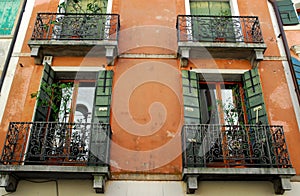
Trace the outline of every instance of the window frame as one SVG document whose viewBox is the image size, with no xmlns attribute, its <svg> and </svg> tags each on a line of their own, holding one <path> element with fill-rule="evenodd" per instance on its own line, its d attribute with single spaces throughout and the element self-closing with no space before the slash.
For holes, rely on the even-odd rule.
<svg viewBox="0 0 300 196">
<path fill-rule="evenodd" d="M 244 103 L 245 102 L 244 91 L 242 81 L 206 81 L 208 82 L 199 80 L 199 85 L 213 85 L 215 86 L 216 94 L 217 108 L 219 124 L 230 125 L 236 125 L 247 124 L 248 122 L 246 112 L 246 107 Z M 225 86 L 226 85 L 237 85 L 239 89 L 240 100 L 241 106 L 238 106 L 242 111 L 242 114 L 240 114 L 238 114 L 238 118 L 242 115 L 243 119 L 242 123 L 238 121 L 237 124 L 230 124 L 230 122 L 226 122 L 224 111 L 223 112 L 224 108 L 223 102 L 224 97 L 222 97 L 222 89 L 226 89 Z M 199 97 L 200 117 L 201 115 L 201 109 L 200 90 L 203 88 L 199 88 Z M 233 107 L 238 110 L 237 106 L 235 106 Z M 234 105 L 236 104 L 234 103 L 229 103 Z"/>
<path fill-rule="evenodd" d="M 92 105 L 94 106 L 95 93 L 96 89 L 96 79 L 80 79 L 68 80 L 62 79 L 64 80 L 56 79 L 55 82 L 66 83 L 71 83 L 73 84 L 72 88 L 72 96 L 70 100 L 70 109 L 69 113 L 67 117 L 68 120 L 65 122 L 72 123 L 77 123 L 75 122 L 74 122 L 75 114 L 77 106 L 78 95 L 79 87 L 80 83 L 94 83 L 94 88 L 93 101 Z M 92 114 L 92 111 L 89 112 Z M 60 117 L 57 118 L 60 119 Z"/>
<path fill-rule="evenodd" d="M 228 1 L 231 9 L 231 15 L 234 16 L 239 16 L 240 14 L 239 15 L 239 10 L 237 0 L 214 0 L 217 1 Z M 186 15 L 191 15 L 190 6 L 190 1 L 208 1 L 206 0 L 185 0 L 185 9 Z"/>
</svg>

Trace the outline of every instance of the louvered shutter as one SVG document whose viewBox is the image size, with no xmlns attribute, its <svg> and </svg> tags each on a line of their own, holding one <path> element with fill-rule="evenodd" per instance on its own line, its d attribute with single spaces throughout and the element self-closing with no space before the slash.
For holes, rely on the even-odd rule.
<svg viewBox="0 0 300 196">
<path fill-rule="evenodd" d="M 295 58 L 292 57 L 293 68 L 294 68 L 296 78 L 299 90 L 300 88 L 300 61 Z"/>
<path fill-rule="evenodd" d="M 47 145 L 46 143 L 45 145 L 45 135 L 47 135 L 48 134 L 47 123 L 49 119 L 49 115 L 50 109 L 48 106 L 44 106 L 38 103 L 40 101 L 37 99 L 36 107 L 34 116 L 33 121 L 36 122 L 43 122 L 45 123 L 41 123 L 33 124 L 31 129 L 29 141 L 27 150 L 26 155 L 26 162 L 43 161 L 45 160 L 45 156 L 40 156 L 42 155 L 46 155 L 48 149 L 46 149 Z M 44 65 L 44 69 L 41 81 L 39 93 L 39 99 L 48 100 L 52 99 L 51 98 L 44 90 L 42 87 L 42 84 L 45 83 L 52 85 L 54 81 L 55 75 L 55 73 L 51 67 L 51 66 L 46 63 Z"/>
<path fill-rule="evenodd" d="M 248 119 L 248 124 L 256 124 L 257 118 L 256 120 L 257 116 L 256 110 L 255 112 L 254 109 L 261 106 L 261 108 L 258 112 L 258 123 L 264 124 L 268 124 L 268 120 L 267 116 L 263 97 L 262 90 L 260 83 L 259 73 L 257 68 L 255 68 L 244 73 L 243 78 L 244 89 L 245 97 L 246 111 Z"/>
<path fill-rule="evenodd" d="M 98 77 L 95 94 L 94 108 L 93 113 L 92 122 L 98 124 L 93 124 L 91 131 L 91 137 L 89 157 L 89 165 L 107 165 L 109 162 L 108 158 L 109 154 L 109 150 L 110 134 L 111 136 L 109 121 L 110 123 L 110 110 L 112 89 L 113 71 L 100 71 Z"/>
<path fill-rule="evenodd" d="M 112 87 L 113 71 L 100 71 L 98 77 L 98 79 L 96 85 L 94 106 L 93 117 L 92 122 L 97 123 L 109 123 L 110 119 L 110 109 L 111 99 Z"/>
<path fill-rule="evenodd" d="M 185 124 L 200 124 L 200 119 L 199 98 L 199 86 L 197 78 L 197 74 L 195 72 L 183 70 L 182 73 L 183 94 L 184 106 L 184 118 Z"/>
<path fill-rule="evenodd" d="M 283 25 L 294 25 L 299 24 L 299 21 L 292 2 L 291 0 L 277 0 L 277 4 L 278 8 L 281 18 Z"/>
<path fill-rule="evenodd" d="M 42 77 L 40 86 L 39 95 L 40 99 L 46 100 L 50 100 L 51 98 L 44 90 L 42 87 L 42 84 L 45 83 L 49 85 L 52 85 L 54 81 L 55 75 L 55 73 L 51 67 L 51 66 L 46 63 L 45 62 L 44 67 L 43 75 Z M 48 121 L 49 113 L 49 107 L 43 106 L 42 105 L 37 103 L 36 106 L 35 114 L 33 120 L 34 122 L 39 121 L 44 121 L 44 122 Z M 38 100 L 37 101 L 38 103 Z"/>
</svg>

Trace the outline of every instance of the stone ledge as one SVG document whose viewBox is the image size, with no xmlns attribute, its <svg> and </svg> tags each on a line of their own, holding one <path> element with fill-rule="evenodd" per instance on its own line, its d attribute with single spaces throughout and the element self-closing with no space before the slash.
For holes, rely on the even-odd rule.
<svg viewBox="0 0 300 196">
<path fill-rule="evenodd" d="M 187 187 L 187 193 L 194 193 L 198 188 L 198 181 L 214 180 L 216 181 L 220 180 L 225 181 L 271 181 L 274 186 L 274 190 L 275 194 L 278 194 L 282 195 L 286 191 L 293 189 L 290 182 L 292 176 L 296 174 L 295 170 L 292 168 L 184 168 L 183 173 L 183 179 L 186 183 Z"/>
<path fill-rule="evenodd" d="M 16 191 L 19 180 L 26 179 L 93 179 L 93 187 L 96 193 L 104 193 L 106 180 L 110 177 L 109 169 L 108 166 L 60 166 L 38 165 L 0 165 L 0 187 L 4 187 L 7 192 L 12 192 Z"/>
<path fill-rule="evenodd" d="M 114 180 L 127 180 L 144 181 L 177 181 L 182 180 L 181 174 L 155 174 L 137 173 L 132 174 L 126 173 L 119 173 L 117 174 L 115 173 L 111 175 L 111 179 Z"/>
</svg>

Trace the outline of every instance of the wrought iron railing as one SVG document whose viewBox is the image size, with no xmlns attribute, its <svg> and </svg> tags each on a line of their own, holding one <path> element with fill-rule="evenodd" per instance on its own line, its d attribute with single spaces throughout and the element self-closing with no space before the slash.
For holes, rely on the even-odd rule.
<svg viewBox="0 0 300 196">
<path fill-rule="evenodd" d="M 70 14 L 62 13 L 38 13 L 34 27 L 33 33 L 31 39 L 34 40 L 114 40 L 118 40 L 119 29 L 120 27 L 119 14 L 82 14 L 68 13 Z"/>
<path fill-rule="evenodd" d="M 259 22 L 258 17 L 253 16 L 216 16 L 194 15 L 178 15 L 177 20 L 177 31 L 178 41 L 181 42 L 191 41 L 196 42 L 229 42 L 233 43 L 237 42 L 252 43 L 264 43 L 261 28 Z"/>
<path fill-rule="evenodd" d="M 31 164 L 54 165 L 99 165 L 104 166 L 109 164 L 109 149 L 111 134 L 110 124 L 90 123 L 68 123 L 46 122 L 10 122 L 1 157 L 1 164 Z"/>
<path fill-rule="evenodd" d="M 252 125 L 235 125 L 231 126 L 227 125 L 211 125 L 202 124 L 200 125 L 184 125 L 182 130 L 183 150 L 183 161 L 184 167 L 246 167 L 259 168 L 263 167 L 278 168 L 283 168 L 292 167 L 290 160 L 282 126 Z"/>
</svg>

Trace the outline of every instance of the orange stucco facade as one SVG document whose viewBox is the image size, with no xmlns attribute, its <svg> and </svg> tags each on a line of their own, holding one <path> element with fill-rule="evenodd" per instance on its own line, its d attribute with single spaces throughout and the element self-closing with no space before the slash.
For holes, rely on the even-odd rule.
<svg viewBox="0 0 300 196">
<path fill-rule="evenodd" d="M 183 103 L 180 62 L 177 56 L 176 19 L 177 15 L 185 13 L 184 0 L 113 0 L 112 13 L 120 14 L 119 58 L 115 62 L 113 66 L 107 66 L 105 57 L 54 57 L 52 66 L 84 66 L 95 67 L 105 65 L 106 69 L 110 69 L 114 71 L 111 120 L 112 133 L 112 142 L 110 154 L 111 172 L 116 179 L 119 174 L 130 173 L 175 174 L 180 180 L 182 169 L 181 146 L 181 128 L 184 122 L 183 115 Z M 299 149 L 294 147 L 300 143 L 300 135 L 282 63 L 280 60 L 263 60 L 258 65 L 263 93 L 270 124 L 283 125 L 292 163 L 298 175 L 300 174 L 300 162 Z M 14 78 L 0 128 L 1 133 L 0 146 L 3 146 L 8 124 L 12 121 L 32 121 L 36 99 L 31 98 L 30 94 L 38 90 L 44 66 L 34 64 L 34 59 L 28 56 L 20 58 L 18 63 L 24 66 L 17 66 Z M 268 11 L 267 1 L 245 1 L 238 1 L 240 15 L 258 15 L 267 49 L 264 54 L 265 57 L 276 57 L 280 56 L 270 16 Z M 188 69 L 222 69 L 249 70 L 252 66 L 250 60 L 232 59 L 190 59 Z M 39 0 L 35 3 L 23 46 L 22 53 L 30 53 L 30 49 L 27 43 L 31 36 L 37 12 L 56 12 L 59 0 Z"/>
</svg>

